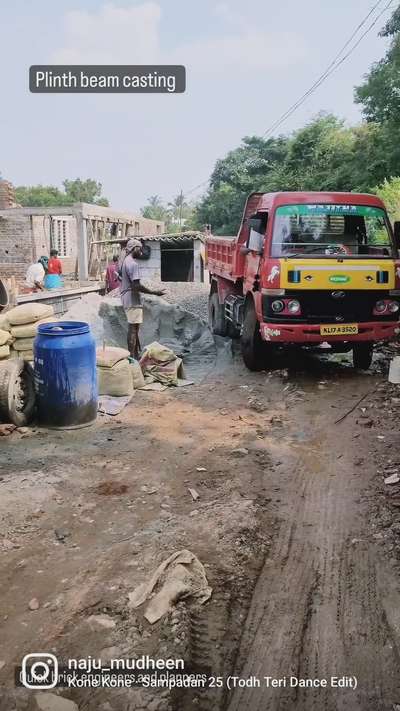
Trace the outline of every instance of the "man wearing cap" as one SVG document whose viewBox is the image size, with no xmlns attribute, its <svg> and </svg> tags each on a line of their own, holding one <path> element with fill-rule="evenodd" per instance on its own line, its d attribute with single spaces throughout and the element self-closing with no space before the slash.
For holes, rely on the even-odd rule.
<svg viewBox="0 0 400 711">
<path fill-rule="evenodd" d="M 140 270 L 137 258 L 141 256 L 142 244 L 139 239 L 131 238 L 127 241 L 126 250 L 126 256 L 123 262 L 121 272 L 121 299 L 128 321 L 128 349 L 132 357 L 138 359 L 140 354 L 140 348 L 139 333 L 140 325 L 143 321 L 143 308 L 141 300 L 141 293 L 151 294 L 158 296 L 162 296 L 165 291 L 153 291 L 144 286 L 140 281 Z"/>
</svg>

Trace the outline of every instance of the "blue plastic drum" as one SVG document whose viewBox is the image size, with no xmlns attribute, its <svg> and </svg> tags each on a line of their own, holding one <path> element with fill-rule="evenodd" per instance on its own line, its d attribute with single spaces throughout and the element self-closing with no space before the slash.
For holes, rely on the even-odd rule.
<svg viewBox="0 0 400 711">
<path fill-rule="evenodd" d="M 33 348 L 34 352 L 34 374 L 38 420 L 41 425 L 51 428 L 76 428 L 89 425 L 96 420 L 98 403 L 96 363 L 96 346 L 88 324 L 81 322 L 64 321 L 39 325 Z"/>
</svg>

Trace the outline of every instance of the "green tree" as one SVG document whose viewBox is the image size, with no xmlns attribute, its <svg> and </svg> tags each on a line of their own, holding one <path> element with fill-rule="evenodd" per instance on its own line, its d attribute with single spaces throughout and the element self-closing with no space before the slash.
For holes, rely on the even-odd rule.
<svg viewBox="0 0 400 711">
<path fill-rule="evenodd" d="M 102 184 L 90 179 L 86 180 L 76 179 L 76 180 L 63 180 L 64 192 L 55 186 L 35 185 L 37 186 L 20 186 L 16 187 L 16 201 L 23 206 L 34 207 L 46 207 L 71 205 L 76 202 L 87 202 L 104 206 L 108 206 L 109 202 L 105 197 L 101 197 Z"/>
<path fill-rule="evenodd" d="M 381 198 L 385 205 L 392 221 L 400 220 L 400 177 L 393 177 L 389 179 L 385 179 L 383 183 L 375 188 L 374 192 Z"/>
<path fill-rule="evenodd" d="M 381 37 L 391 38 L 390 45 L 383 59 L 374 64 L 367 75 L 364 83 L 355 89 L 355 102 L 362 104 L 364 117 L 369 121 L 375 121 L 379 123 L 389 122 L 396 125 L 400 125 L 400 5 L 392 15 L 390 19 L 380 33 Z"/>
<path fill-rule="evenodd" d="M 162 221 L 168 221 L 168 211 L 162 200 L 162 198 L 158 195 L 152 195 L 148 199 L 147 205 L 141 208 L 141 213 L 145 218 L 157 220 Z"/>
<path fill-rule="evenodd" d="M 23 206 L 32 207 L 41 207 L 62 206 L 68 204 L 66 196 L 64 192 L 60 191 L 57 187 L 53 186 L 38 185 L 36 186 L 17 186 L 15 190 L 16 196 L 16 201 Z"/>
<path fill-rule="evenodd" d="M 234 234 L 238 229 L 246 196 L 253 191 L 271 192 L 293 190 L 353 190 L 358 189 L 354 176 L 365 186 L 365 179 L 361 172 L 357 173 L 355 169 L 356 156 L 354 151 L 359 138 L 353 129 L 346 128 L 341 120 L 331 114 L 325 115 L 321 114 L 304 127 L 288 137 L 279 137 L 266 140 L 258 137 L 248 137 L 244 139 L 242 145 L 217 162 L 211 177 L 209 190 L 198 206 L 196 216 L 198 224 L 211 223 L 213 230 L 216 234 Z M 377 182 L 374 177 L 369 184 L 369 189 Z"/>
<path fill-rule="evenodd" d="M 80 178 L 73 180 L 64 180 L 63 183 L 67 199 L 73 202 L 82 202 L 106 206 L 110 206 L 107 198 L 101 196 L 102 188 L 102 184 L 92 179 L 81 180 Z"/>
<path fill-rule="evenodd" d="M 196 208 L 194 223 L 200 230 L 206 224 L 210 223 L 214 232 L 218 234 L 235 234 L 239 226 L 245 198 L 251 191 L 280 189 L 284 180 L 282 173 L 282 164 L 286 158 L 288 140 L 283 137 L 274 138 L 266 140 L 256 136 L 244 137 L 240 147 L 228 153 L 226 157 L 217 161 L 211 177 L 209 190 Z"/>
</svg>

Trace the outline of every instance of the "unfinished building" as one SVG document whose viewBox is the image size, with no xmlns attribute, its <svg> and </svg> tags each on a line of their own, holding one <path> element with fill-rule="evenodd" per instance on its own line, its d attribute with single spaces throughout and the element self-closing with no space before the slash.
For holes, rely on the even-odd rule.
<svg viewBox="0 0 400 711">
<path fill-rule="evenodd" d="M 157 236 L 164 232 L 164 222 L 148 219 L 136 214 L 122 212 L 106 207 L 83 203 L 77 203 L 66 207 L 7 207 L 0 210 L 0 278 L 14 276 L 19 283 L 24 279 L 28 266 L 43 254 L 48 255 L 51 248 L 57 249 L 62 262 L 64 275 L 84 282 L 91 277 L 101 279 L 103 270 L 112 253 L 114 242 L 125 243 L 128 232 L 140 236 L 149 234 Z"/>
</svg>

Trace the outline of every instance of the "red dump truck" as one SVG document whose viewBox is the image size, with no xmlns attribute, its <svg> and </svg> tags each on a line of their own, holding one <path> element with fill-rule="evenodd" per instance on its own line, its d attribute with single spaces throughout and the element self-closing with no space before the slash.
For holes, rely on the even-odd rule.
<svg viewBox="0 0 400 711">
<path fill-rule="evenodd" d="M 240 336 L 243 359 L 248 369 L 259 370 L 268 367 L 268 356 L 274 348 L 288 344 L 317 347 L 322 344 L 333 352 L 353 351 L 353 363 L 356 368 L 366 369 L 371 365 L 374 342 L 390 339 L 399 333 L 400 283 L 400 223 L 391 226 L 383 203 L 377 197 L 365 194 L 322 192 L 282 192 L 278 193 L 252 193 L 247 199 L 240 228 L 237 237 L 208 236 L 206 242 L 206 260 L 210 276 L 209 321 L 214 334 Z"/>
</svg>

